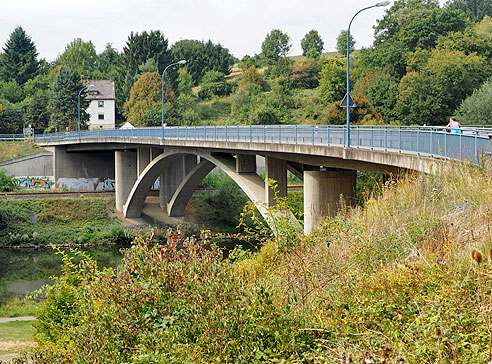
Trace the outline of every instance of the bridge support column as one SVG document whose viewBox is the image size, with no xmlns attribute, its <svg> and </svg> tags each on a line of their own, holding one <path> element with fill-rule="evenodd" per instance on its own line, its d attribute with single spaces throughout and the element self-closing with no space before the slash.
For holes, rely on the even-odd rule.
<svg viewBox="0 0 492 364">
<path fill-rule="evenodd" d="M 350 171 L 346 170 L 340 171 L 333 170 L 317 171 L 310 171 L 304 170 L 304 233 L 307 235 L 313 232 L 318 226 L 324 217 L 329 216 L 333 216 L 338 212 L 340 201 L 340 195 L 342 195 L 347 205 L 352 205 L 355 203 L 356 189 L 356 171 Z"/>
<path fill-rule="evenodd" d="M 236 172 L 240 174 L 245 173 L 256 173 L 256 156 L 254 155 L 250 155 L 238 154 L 236 157 Z"/>
<path fill-rule="evenodd" d="M 197 155 L 184 155 L 176 160 L 176 163 L 165 169 L 165 172 L 161 173 L 160 180 L 160 207 L 165 210 L 167 210 L 167 206 L 174 194 L 180 184 L 185 177 L 197 164 Z"/>
<path fill-rule="evenodd" d="M 287 197 L 287 164 L 285 160 L 283 160 L 267 156 L 265 159 L 265 178 L 275 180 L 277 185 L 276 191 L 278 197 Z M 274 198 L 275 194 L 275 190 L 266 184 L 265 185 L 266 200 L 267 206 L 272 206 L 276 204 L 276 202 Z"/>
<path fill-rule="evenodd" d="M 137 167 L 138 175 L 140 175 L 150 162 L 151 160 L 151 148 L 149 147 L 138 147 L 137 152 Z"/>
<path fill-rule="evenodd" d="M 115 191 L 116 209 L 119 211 L 123 211 L 123 207 L 137 179 L 137 152 L 129 150 L 125 150 L 123 151 L 115 151 Z"/>
</svg>

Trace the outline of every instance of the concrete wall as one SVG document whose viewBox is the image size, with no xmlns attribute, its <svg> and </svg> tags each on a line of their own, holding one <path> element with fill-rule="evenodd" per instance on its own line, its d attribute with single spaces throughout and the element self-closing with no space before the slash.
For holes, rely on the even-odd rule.
<svg viewBox="0 0 492 364">
<path fill-rule="evenodd" d="M 56 182 L 59 178 L 92 178 L 97 177 L 101 179 L 107 179 L 105 178 L 115 179 L 115 155 L 114 151 L 78 152 L 66 152 L 66 146 L 56 146 L 55 149 L 53 159 L 53 175 Z"/>
<path fill-rule="evenodd" d="M 53 177 L 53 154 L 49 152 L 44 152 L 33 155 L 19 158 L 3 162 L 0 162 L 0 170 L 5 169 L 8 176 L 12 175 L 16 177 Z"/>
</svg>

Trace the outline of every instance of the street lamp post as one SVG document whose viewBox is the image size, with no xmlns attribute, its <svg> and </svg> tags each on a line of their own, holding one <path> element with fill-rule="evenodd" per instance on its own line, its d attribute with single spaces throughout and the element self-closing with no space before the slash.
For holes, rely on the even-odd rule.
<svg viewBox="0 0 492 364">
<path fill-rule="evenodd" d="M 162 121 L 161 125 L 162 131 L 162 139 L 164 139 L 164 124 L 165 126 L 164 117 L 164 88 L 165 76 L 166 70 L 172 66 L 177 65 L 186 64 L 186 60 L 181 60 L 179 61 L 171 64 L 166 67 L 163 72 L 162 77 Z"/>
<path fill-rule="evenodd" d="M 341 106 L 346 107 L 347 111 L 347 136 L 346 147 L 350 149 L 350 111 L 351 103 L 352 99 L 350 95 L 350 71 L 349 73 L 350 65 L 350 53 L 349 49 L 350 33 L 350 27 L 355 17 L 361 12 L 368 9 L 376 7 L 381 7 L 389 5 L 391 1 L 384 1 L 376 3 L 377 4 L 362 9 L 357 12 L 352 18 L 349 24 L 347 31 L 347 66 L 346 75 L 347 91 L 345 96 L 344 101 Z"/>
<path fill-rule="evenodd" d="M 81 114 L 80 101 L 81 93 L 86 89 L 94 87 L 94 85 L 87 85 L 79 91 L 78 96 L 78 139 L 80 143 L 81 137 Z"/>
</svg>

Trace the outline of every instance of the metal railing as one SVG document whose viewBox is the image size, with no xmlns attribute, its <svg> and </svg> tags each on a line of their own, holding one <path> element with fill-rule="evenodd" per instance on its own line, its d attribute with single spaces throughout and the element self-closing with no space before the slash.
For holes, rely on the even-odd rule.
<svg viewBox="0 0 492 364">
<path fill-rule="evenodd" d="M 33 138 L 31 137 L 26 137 L 25 135 L 21 134 L 0 134 L 0 141 L 16 141 L 33 140 Z"/>
<path fill-rule="evenodd" d="M 458 130 L 453 130 L 442 127 L 374 126 L 351 126 L 350 141 L 351 148 L 387 151 L 439 157 L 477 162 L 480 157 L 492 154 L 492 128 L 484 127 L 462 128 Z M 250 126 L 208 126 L 164 127 L 164 139 L 171 140 L 192 140 L 261 143 L 306 144 L 317 146 L 346 146 L 346 126 L 320 125 L 254 125 Z M 143 128 L 85 131 L 81 132 L 80 139 L 85 140 L 90 139 L 113 138 L 129 139 L 140 138 L 162 139 L 162 129 L 158 127 Z M 36 135 L 34 140 L 39 143 L 46 142 L 78 140 L 78 132 L 53 133 L 52 134 Z"/>
</svg>

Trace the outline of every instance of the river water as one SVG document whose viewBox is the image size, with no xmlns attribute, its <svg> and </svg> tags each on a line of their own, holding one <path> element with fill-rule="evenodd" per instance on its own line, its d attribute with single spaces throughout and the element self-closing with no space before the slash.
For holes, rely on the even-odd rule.
<svg viewBox="0 0 492 364">
<path fill-rule="evenodd" d="M 62 260 L 62 256 L 58 254 L 51 248 L 44 249 L 0 249 L 0 303 L 12 297 L 22 298 L 37 290 L 47 284 L 53 283 L 51 277 L 60 275 L 63 265 Z M 97 261 L 99 267 L 114 267 L 118 265 L 122 258 L 121 249 L 126 247 L 118 246 L 106 246 L 102 247 L 80 248 L 78 249 L 86 252 Z M 70 251 L 68 247 L 61 250 Z"/>
</svg>

